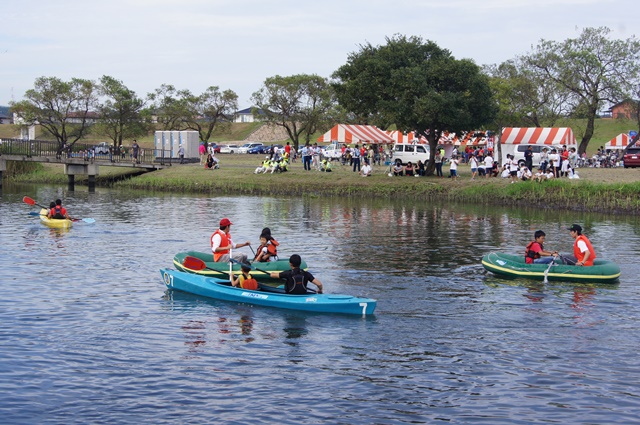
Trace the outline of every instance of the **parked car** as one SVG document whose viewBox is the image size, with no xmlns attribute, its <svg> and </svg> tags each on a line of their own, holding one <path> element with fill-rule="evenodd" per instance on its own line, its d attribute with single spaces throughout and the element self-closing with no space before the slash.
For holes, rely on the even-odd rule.
<svg viewBox="0 0 640 425">
<path fill-rule="evenodd" d="M 257 145 L 259 146 L 250 147 L 247 151 L 248 154 L 261 154 L 266 153 L 268 152 L 270 147 L 265 145 Z"/>
<path fill-rule="evenodd" d="M 239 148 L 238 152 L 241 153 L 245 154 L 248 153 L 249 149 L 255 148 L 255 147 L 259 146 L 263 146 L 263 143 L 255 142 L 251 142 L 245 144 Z"/>
<path fill-rule="evenodd" d="M 109 154 L 110 148 L 110 144 L 106 142 L 103 142 L 99 144 L 94 146 L 94 153 L 97 154 Z"/>
<path fill-rule="evenodd" d="M 219 152 L 222 153 L 228 153 L 232 154 L 234 153 L 238 153 L 239 147 L 238 145 L 232 144 L 228 144 L 226 145 L 222 145 Z"/>
<path fill-rule="evenodd" d="M 221 146 L 211 142 L 208 145 L 209 149 L 213 149 L 213 153 L 220 153 L 221 151 Z"/>
<path fill-rule="evenodd" d="M 623 158 L 623 162 L 624 168 L 631 168 L 640 167 L 640 147 L 634 147 L 627 148 L 627 150 Z"/>
</svg>

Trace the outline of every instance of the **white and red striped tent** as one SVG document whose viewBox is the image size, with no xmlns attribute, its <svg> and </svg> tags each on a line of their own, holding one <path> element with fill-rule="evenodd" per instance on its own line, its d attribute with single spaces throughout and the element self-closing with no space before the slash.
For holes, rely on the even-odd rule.
<svg viewBox="0 0 640 425">
<path fill-rule="evenodd" d="M 318 142 L 323 142 L 327 143 L 335 141 L 348 144 L 377 143 L 393 143 L 394 141 L 386 132 L 374 126 L 366 125 L 354 125 L 338 124 L 317 139 Z"/>
<path fill-rule="evenodd" d="M 550 145 L 576 145 L 576 140 L 571 128 L 549 128 L 534 127 L 530 128 L 503 128 L 501 140 L 501 144 L 527 144 Z"/>
<path fill-rule="evenodd" d="M 416 139 L 418 144 L 428 144 L 427 138 L 423 135 L 417 138 L 414 132 L 404 133 L 400 131 L 387 131 L 386 133 L 392 138 L 394 143 L 408 144 L 413 143 Z"/>
<path fill-rule="evenodd" d="M 630 138 L 627 133 L 622 133 L 612 139 L 604 145 L 605 150 L 608 149 L 626 149 L 631 139 Z"/>
</svg>

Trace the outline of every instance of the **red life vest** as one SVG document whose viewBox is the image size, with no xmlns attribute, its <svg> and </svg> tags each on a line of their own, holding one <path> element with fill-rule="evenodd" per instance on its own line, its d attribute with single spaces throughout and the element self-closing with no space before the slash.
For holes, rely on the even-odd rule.
<svg viewBox="0 0 640 425">
<path fill-rule="evenodd" d="M 245 278 L 244 274 L 239 275 L 240 285 L 242 289 L 255 290 L 259 289 L 257 279 L 253 278 L 251 274 L 248 274 L 248 278 Z"/>
<path fill-rule="evenodd" d="M 581 240 L 585 242 L 590 253 L 588 260 L 582 265 L 587 266 L 593 266 L 594 261 L 596 257 L 596 254 L 589 239 L 584 235 L 580 235 L 575 239 L 574 246 L 574 256 L 579 262 L 583 262 L 584 257 L 584 253 L 582 253 L 578 247 L 578 241 Z"/>
<path fill-rule="evenodd" d="M 63 219 L 65 218 L 66 210 L 60 205 L 56 205 L 55 207 L 51 209 L 51 218 L 59 219 Z"/>
<path fill-rule="evenodd" d="M 216 234 L 220 235 L 221 239 L 220 246 L 226 246 L 230 245 L 230 236 L 218 228 L 212 235 L 210 239 L 211 246 L 213 251 L 213 239 Z M 229 253 L 229 249 L 223 251 L 213 252 L 214 261 L 216 262 L 224 255 Z"/>
<path fill-rule="evenodd" d="M 254 258 L 255 261 L 261 253 L 263 248 L 267 247 L 267 255 L 263 255 L 261 262 L 268 261 L 270 257 L 277 257 L 277 249 L 276 247 L 280 244 L 273 238 L 265 244 L 261 244 L 256 251 L 256 255 Z"/>
<path fill-rule="evenodd" d="M 525 251 L 525 261 L 528 265 L 533 263 L 535 259 L 537 259 L 541 257 L 539 251 L 538 252 L 532 251 L 533 244 L 539 244 L 540 246 L 540 251 L 544 250 L 543 245 L 535 241 L 532 241 L 526 246 Z"/>
</svg>

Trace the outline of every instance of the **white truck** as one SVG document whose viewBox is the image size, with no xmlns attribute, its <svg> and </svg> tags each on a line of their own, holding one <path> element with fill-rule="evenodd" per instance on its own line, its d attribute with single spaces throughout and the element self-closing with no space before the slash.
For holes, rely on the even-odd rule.
<svg viewBox="0 0 640 425">
<path fill-rule="evenodd" d="M 410 142 L 412 143 L 395 143 L 393 151 L 393 161 L 400 159 L 403 164 L 410 162 L 415 165 L 419 160 L 424 163 L 428 161 L 430 157 L 430 147 L 426 144 L 421 144 Z"/>
<path fill-rule="evenodd" d="M 342 147 L 340 143 L 338 142 L 332 142 L 332 143 L 325 148 L 324 148 L 323 152 L 323 156 L 325 159 L 332 160 L 340 160 L 342 156 Z"/>
</svg>

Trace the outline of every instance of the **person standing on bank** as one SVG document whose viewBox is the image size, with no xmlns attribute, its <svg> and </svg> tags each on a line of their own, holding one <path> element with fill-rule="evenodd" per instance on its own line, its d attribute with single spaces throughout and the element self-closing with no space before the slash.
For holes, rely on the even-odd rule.
<svg viewBox="0 0 640 425">
<path fill-rule="evenodd" d="M 230 258 L 229 254 L 231 249 L 234 249 L 250 245 L 250 241 L 246 241 L 245 243 L 235 244 L 232 241 L 230 233 L 230 227 L 233 223 L 227 218 L 223 218 L 220 222 L 219 229 L 213 233 L 210 239 L 214 262 L 229 262 Z M 236 254 L 232 259 L 242 263 L 247 263 L 247 254 Z"/>
<path fill-rule="evenodd" d="M 591 243 L 587 237 L 582 234 L 582 226 L 574 224 L 567 229 L 570 231 L 570 235 L 574 238 L 573 257 L 565 258 L 568 264 L 579 266 L 593 266 L 594 261 L 596 258 L 596 253 Z"/>
<path fill-rule="evenodd" d="M 301 257 L 297 254 L 293 254 L 289 260 L 291 270 L 280 272 L 271 272 L 270 277 L 275 279 L 278 278 L 286 279 L 285 286 L 285 292 L 288 294 L 307 294 L 307 284 L 310 282 L 317 286 L 317 294 L 323 294 L 323 287 L 321 282 L 310 273 L 300 269 L 301 261 Z"/>
<path fill-rule="evenodd" d="M 353 158 L 353 172 L 357 172 L 359 173 L 361 169 L 360 164 L 361 153 L 358 145 L 356 144 L 354 149 L 353 150 L 352 154 Z"/>
<path fill-rule="evenodd" d="M 178 153 L 180 160 L 180 164 L 184 164 L 184 156 L 185 152 L 184 148 L 182 144 L 179 145 Z"/>
</svg>

